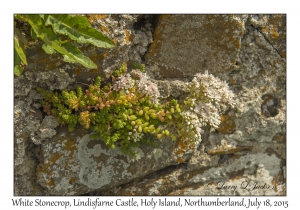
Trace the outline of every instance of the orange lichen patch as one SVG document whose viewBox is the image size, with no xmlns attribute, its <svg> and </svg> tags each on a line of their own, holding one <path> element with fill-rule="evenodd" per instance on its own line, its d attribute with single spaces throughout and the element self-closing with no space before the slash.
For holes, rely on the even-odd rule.
<svg viewBox="0 0 300 210">
<path fill-rule="evenodd" d="M 77 150 L 77 146 L 75 145 L 76 141 L 75 139 L 68 139 L 68 140 L 65 145 L 66 147 L 65 149 L 68 151 L 70 151 L 69 158 L 73 158 L 74 151 Z"/>
<path fill-rule="evenodd" d="M 49 182 L 46 184 L 49 186 L 53 189 L 54 187 L 54 183 L 53 178 L 50 178 Z"/>
<path fill-rule="evenodd" d="M 125 39 L 127 43 L 131 42 L 132 41 L 132 37 L 131 33 L 127 30 L 125 30 L 125 37 L 126 35 Z"/>
<path fill-rule="evenodd" d="M 108 15 L 106 14 L 92 14 L 88 15 L 88 20 L 91 22 L 97 22 L 97 20 L 100 20 L 108 17 Z"/>
<path fill-rule="evenodd" d="M 229 116 L 227 115 L 221 115 L 221 122 L 218 128 L 217 127 L 217 131 L 223 134 L 231 134 L 235 131 L 236 127 L 235 121 Z"/>
<path fill-rule="evenodd" d="M 155 52 L 159 52 L 161 49 L 162 32 L 169 21 L 173 20 L 174 18 L 170 15 L 160 15 L 159 20 L 158 26 L 156 28 L 153 35 L 153 41 L 150 46 L 147 53 L 146 57 L 153 58 L 154 58 L 155 54 Z"/>
<path fill-rule="evenodd" d="M 50 169 L 51 163 L 49 162 L 46 164 L 39 164 L 36 170 L 36 175 L 38 180 L 45 180 L 44 185 L 45 183 L 45 186 L 51 189 L 54 189 L 55 185 L 54 184 L 53 178 L 51 178 L 51 172 L 47 169 Z M 47 178 L 45 179 L 43 175 L 44 174 L 46 174 Z"/>
<path fill-rule="evenodd" d="M 116 46 L 118 43 L 117 39 L 112 39 L 112 40 Z"/>
<path fill-rule="evenodd" d="M 81 69 L 77 69 L 72 73 L 76 75 L 78 75 L 76 74 L 82 73 L 83 70 Z"/>
<path fill-rule="evenodd" d="M 99 72 L 99 70 L 97 69 L 91 69 L 87 72 L 94 74 L 98 74 Z"/>
<path fill-rule="evenodd" d="M 49 55 L 44 52 L 42 48 L 39 48 L 37 45 L 36 51 L 38 51 L 37 56 L 27 57 L 28 61 L 28 63 L 34 64 L 34 67 L 31 67 L 35 70 L 51 70 L 57 68 L 57 67 L 62 59 L 60 55 L 58 54 Z"/>
<path fill-rule="evenodd" d="M 276 141 L 278 143 L 286 143 L 286 135 L 282 133 L 278 133 L 273 137 L 273 141 Z"/>
<path fill-rule="evenodd" d="M 137 194 L 134 192 L 129 191 L 124 194 L 126 196 L 133 196 Z"/>
<path fill-rule="evenodd" d="M 73 155 L 74 157 L 75 150 L 77 150 L 76 142 L 75 138 L 71 137 L 66 139 L 63 137 L 55 144 L 60 145 L 65 149 L 61 152 L 56 152 L 52 154 L 50 152 L 44 151 L 42 148 L 41 151 L 44 157 L 47 153 L 48 155 L 46 163 L 40 163 L 37 168 L 36 171 L 37 178 L 41 183 L 41 184 L 49 189 L 53 189 L 55 188 L 55 184 L 53 179 L 54 175 L 53 171 L 54 172 L 60 169 L 54 169 L 55 166 L 59 166 L 63 169 L 65 174 L 67 172 L 70 164 L 76 164 L 76 160 L 75 162 Z M 57 162 L 60 158 L 64 158 L 65 161 L 59 163 Z M 70 181 L 75 181 L 75 178 L 70 178 Z M 65 163 L 62 165 L 60 164 Z M 57 172 L 60 173 L 59 171 Z"/>
<path fill-rule="evenodd" d="M 109 16 L 106 14 L 91 14 L 93 15 L 89 15 L 87 16 L 90 23 L 97 23 L 97 20 L 99 20 L 107 18 Z M 106 34 L 109 34 L 109 28 L 105 25 L 100 23 L 100 25 L 97 25 L 97 29 Z"/>
<path fill-rule="evenodd" d="M 57 152 L 53 154 L 49 160 L 51 161 L 49 162 L 55 163 L 59 158 L 63 156 L 64 155 Z"/>
<path fill-rule="evenodd" d="M 286 58 L 286 51 L 285 47 L 286 37 L 286 30 L 285 15 L 270 15 L 268 20 L 268 24 L 260 30 L 264 33 L 264 34 L 270 43 L 276 47 L 280 54 L 283 58 Z"/>
<path fill-rule="evenodd" d="M 279 37 L 279 34 L 276 28 L 273 28 L 270 30 L 271 36 L 274 40 L 275 39 Z"/>
<path fill-rule="evenodd" d="M 179 157 L 177 160 L 177 162 L 181 163 L 185 162 L 185 159 L 183 157 Z"/>
<path fill-rule="evenodd" d="M 284 179 L 282 175 L 282 173 L 278 173 L 278 174 L 274 176 L 272 181 L 271 182 L 274 187 L 274 191 L 277 192 L 278 192 L 278 187 L 276 186 L 283 184 L 285 180 Z"/>
<path fill-rule="evenodd" d="M 93 53 L 95 54 L 93 54 L 89 57 L 95 64 L 96 62 L 96 64 L 101 62 L 105 56 L 104 55 L 106 54 Z"/>
<path fill-rule="evenodd" d="M 232 85 L 235 85 L 236 84 L 236 80 L 232 77 L 229 82 L 231 86 Z"/>
<path fill-rule="evenodd" d="M 183 155 L 189 150 L 194 150 L 195 148 L 195 144 L 193 144 L 190 140 L 182 138 L 178 141 L 177 141 L 174 147 L 172 152 L 177 158 L 177 162 L 180 163 L 185 162 L 185 158 L 184 160 Z"/>
<path fill-rule="evenodd" d="M 236 32 L 235 28 L 242 28 L 240 27 L 244 24 L 240 21 L 238 21 L 233 19 L 234 15 L 226 15 L 225 17 L 221 15 L 206 15 L 206 19 L 207 19 L 204 23 L 204 27 L 207 32 L 211 37 L 211 39 L 216 41 L 209 42 L 210 45 L 215 48 L 220 48 L 226 51 L 230 48 L 235 49 L 239 49 L 241 46 L 240 40 L 236 38 Z M 228 31 L 225 38 L 228 40 L 224 41 L 223 40 L 224 38 L 225 37 L 219 34 L 223 34 L 227 29 Z M 240 37 L 243 33 L 243 30 L 240 30 Z M 228 43 L 230 43 L 232 47 L 228 47 Z"/>
<path fill-rule="evenodd" d="M 110 32 L 108 27 L 103 25 L 101 25 L 100 28 L 101 31 L 107 34 L 109 34 L 109 32 Z"/>
<path fill-rule="evenodd" d="M 69 184 L 73 184 L 77 179 L 75 177 L 71 177 L 69 183 Z"/>
</svg>

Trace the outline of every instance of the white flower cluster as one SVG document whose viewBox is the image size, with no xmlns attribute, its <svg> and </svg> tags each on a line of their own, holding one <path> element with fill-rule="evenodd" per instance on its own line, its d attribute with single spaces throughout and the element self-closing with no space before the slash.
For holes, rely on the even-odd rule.
<svg viewBox="0 0 300 210">
<path fill-rule="evenodd" d="M 191 141 L 195 142 L 195 143 L 200 141 L 201 139 L 201 133 L 203 133 L 203 132 L 202 128 L 201 130 L 202 124 L 199 118 L 194 112 L 188 110 L 181 113 L 183 120 L 184 120 L 183 125 L 185 125 L 184 130 L 183 132 L 188 133 Z M 192 135 L 191 136 L 190 134 L 194 134 Z"/>
<path fill-rule="evenodd" d="M 113 90 L 118 91 L 122 90 L 126 92 L 128 89 L 133 88 L 135 84 L 137 87 L 137 91 L 147 96 L 151 96 L 152 98 L 151 99 L 154 103 L 158 102 L 158 97 L 159 99 L 160 95 L 157 85 L 150 80 L 149 76 L 145 73 L 143 73 L 139 70 L 132 70 L 130 74 L 122 75 L 117 79 L 119 80 L 115 82 L 113 86 Z"/>
<path fill-rule="evenodd" d="M 158 98 L 160 97 L 160 93 L 156 84 L 151 81 L 149 77 L 146 73 L 143 73 L 138 70 L 133 70 L 131 73 L 132 76 L 137 79 L 137 85 L 138 91 L 146 95 L 146 96 L 150 96 L 152 97 L 151 99 L 154 103 L 158 102 Z"/>
<path fill-rule="evenodd" d="M 234 106 L 234 94 L 229 88 L 227 83 L 217 78 L 210 74 L 209 75 L 207 71 L 203 74 L 197 73 L 189 86 L 190 91 L 190 95 L 186 100 L 186 110 L 190 110 L 187 112 L 182 112 L 183 119 L 188 123 L 190 119 L 191 124 L 193 122 L 194 126 L 202 127 L 208 125 L 215 129 L 218 128 L 221 121 L 220 117 L 221 109 L 224 105 Z M 197 130 L 196 134 L 200 133 Z M 193 119 L 198 119 L 197 121 Z"/>
<path fill-rule="evenodd" d="M 135 80 L 132 79 L 130 74 L 125 74 L 127 75 L 122 75 L 120 76 L 118 81 L 115 82 L 113 86 L 113 90 L 117 91 L 124 90 L 125 92 L 129 89 L 133 87 L 135 83 Z"/>
<path fill-rule="evenodd" d="M 221 121 L 218 109 L 211 103 L 204 103 L 200 101 L 194 105 L 194 112 L 198 114 L 199 117 L 200 115 L 200 119 L 202 122 L 204 127 L 207 124 L 205 123 L 209 123 L 212 127 L 217 128 Z"/>
<path fill-rule="evenodd" d="M 229 88 L 228 84 L 224 81 L 222 81 L 218 78 L 210 74 L 208 74 L 208 71 L 205 71 L 204 75 L 200 73 L 196 74 L 193 80 L 192 86 L 195 90 L 195 94 L 201 94 L 201 91 L 208 100 L 213 102 L 220 103 L 228 104 L 232 106 L 234 105 L 234 94 Z"/>
</svg>

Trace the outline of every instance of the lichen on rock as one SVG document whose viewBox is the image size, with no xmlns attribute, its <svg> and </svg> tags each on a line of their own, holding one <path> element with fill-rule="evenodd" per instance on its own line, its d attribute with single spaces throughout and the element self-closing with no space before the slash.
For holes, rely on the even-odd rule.
<svg viewBox="0 0 300 210">
<path fill-rule="evenodd" d="M 100 49 L 85 45 L 77 46 L 98 65 L 97 69 L 88 70 L 76 64 L 65 64 L 59 56 L 44 53 L 39 42 L 30 45 L 27 50 L 28 63 L 22 75 L 14 79 L 14 195 L 139 195 L 192 195 L 209 196 L 222 195 L 226 196 L 247 195 L 261 196 L 270 195 L 286 195 L 286 58 L 286 16 L 282 14 L 247 15 L 128 15 L 92 14 L 87 16 L 93 27 L 100 30 L 115 41 L 116 47 L 112 49 Z M 70 134 L 65 127 L 59 127 L 53 116 L 42 114 L 40 101 L 41 95 L 35 90 L 37 86 L 53 91 L 71 90 L 78 84 L 84 86 L 93 82 L 97 75 L 103 76 L 105 82 L 111 82 L 107 77 L 124 62 L 132 63 L 132 61 L 145 62 L 150 81 L 157 85 L 159 94 L 163 101 L 174 99 L 182 101 L 188 97 L 191 89 L 186 87 L 197 73 L 204 74 L 206 70 L 215 77 L 227 82 L 237 99 L 235 108 L 219 107 L 224 113 L 218 118 L 221 123 L 215 130 L 210 132 L 209 126 L 203 128 L 199 144 L 191 144 L 184 138 L 174 141 L 164 139 L 155 147 L 146 144 L 137 149 L 141 155 L 134 160 L 122 154 L 119 148 L 109 149 L 103 142 L 89 139 L 90 132 L 78 126 Z M 153 17 L 159 17 L 156 25 Z M 169 133 L 179 133 L 176 129 Z"/>
</svg>

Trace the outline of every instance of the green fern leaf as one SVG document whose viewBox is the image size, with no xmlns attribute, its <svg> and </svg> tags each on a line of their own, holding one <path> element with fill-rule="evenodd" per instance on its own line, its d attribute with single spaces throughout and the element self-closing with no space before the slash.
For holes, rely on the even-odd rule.
<svg viewBox="0 0 300 210">
<path fill-rule="evenodd" d="M 55 33 L 65 35 L 78 42 L 79 43 L 89 43 L 94 45 L 98 47 L 106 48 L 110 48 L 114 46 L 114 42 L 100 32 L 90 26 L 90 24 L 86 17 L 79 16 L 61 15 L 45 15 L 45 25 L 51 25 Z"/>
</svg>

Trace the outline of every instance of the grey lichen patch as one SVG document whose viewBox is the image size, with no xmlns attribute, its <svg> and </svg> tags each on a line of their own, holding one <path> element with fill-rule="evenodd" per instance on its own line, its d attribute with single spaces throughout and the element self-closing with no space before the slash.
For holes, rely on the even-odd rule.
<svg viewBox="0 0 300 210">
<path fill-rule="evenodd" d="M 137 148 L 140 154 L 138 158 L 132 159 L 129 157 L 122 154 L 118 147 L 114 149 L 110 149 L 105 146 L 102 142 L 91 140 L 88 135 L 85 136 L 79 140 L 78 151 L 78 156 L 80 163 L 81 167 L 79 177 L 81 183 L 92 189 L 106 188 L 113 183 L 121 183 L 126 180 L 128 181 L 143 174 L 148 173 L 154 169 L 152 168 L 146 169 L 147 162 L 153 159 L 157 160 L 163 157 L 166 157 L 167 154 L 163 153 L 163 150 L 159 148 L 152 148 L 148 153 L 153 155 L 145 155 L 145 149 Z M 165 160 L 159 167 L 161 167 L 169 162 Z"/>
<path fill-rule="evenodd" d="M 187 83 L 183 81 L 179 80 L 158 80 L 157 82 L 158 90 L 159 88 L 161 98 L 165 99 L 169 97 L 177 98 L 181 99 L 185 97 L 189 92 L 188 88 L 187 87 Z"/>
<path fill-rule="evenodd" d="M 249 154 L 236 159 L 230 159 L 218 167 L 217 157 L 211 157 L 211 160 L 207 159 L 204 154 L 199 154 L 195 156 L 193 163 L 189 163 L 187 167 L 180 167 L 165 174 L 154 174 L 151 178 L 146 179 L 139 183 L 131 184 L 126 185 L 115 194 L 120 195 L 133 194 L 144 195 L 280 195 L 284 193 L 284 188 L 285 184 L 282 182 L 274 182 L 279 174 L 282 174 L 281 164 L 281 160 L 274 155 L 269 156 L 269 155 L 261 153 L 253 154 Z M 234 188 L 220 188 L 223 182 L 225 185 L 238 186 Z M 194 162 L 196 159 L 206 162 L 206 164 Z M 242 185 L 247 185 L 243 189 Z M 208 162 L 212 162 L 208 166 Z M 218 189 L 218 184 L 220 185 Z"/>
<path fill-rule="evenodd" d="M 136 31 L 132 34 L 134 35 L 133 41 L 134 45 L 131 52 L 129 56 L 130 60 L 136 61 L 141 63 L 142 61 L 141 57 L 147 52 L 148 45 L 152 42 L 151 24 L 147 24 L 148 27 L 143 28 L 144 31 Z"/>
<path fill-rule="evenodd" d="M 46 128 L 44 127 L 52 128 L 52 129 L 56 128 L 59 124 L 55 117 L 51 116 L 45 116 L 45 119 L 44 117 L 43 121 L 41 125 L 41 128 Z M 50 136 L 49 138 L 51 138 Z"/>
<path fill-rule="evenodd" d="M 229 178 L 229 174 L 236 171 L 243 170 L 244 170 L 245 174 L 251 174 L 258 173 L 257 170 L 257 166 L 260 165 L 260 167 L 265 169 L 268 173 L 270 176 L 274 176 L 278 174 L 280 171 L 280 164 L 281 160 L 276 157 L 275 155 L 269 156 L 267 154 L 259 153 L 257 154 L 250 154 L 242 157 L 224 165 L 223 167 L 219 168 L 213 168 L 209 169 L 202 174 L 197 175 L 190 179 L 189 182 L 197 182 L 208 181 L 213 179 L 224 178 Z M 246 164 L 249 163 L 251 164 Z"/>
<path fill-rule="evenodd" d="M 279 112 L 278 107 L 279 109 L 279 104 L 278 99 L 271 95 L 267 94 L 265 95 L 263 95 L 262 98 L 264 100 L 262 104 L 261 105 L 261 111 L 263 116 L 268 117 L 272 117 L 276 116 Z"/>
<path fill-rule="evenodd" d="M 16 78 L 15 77 L 14 84 L 14 97 L 19 96 L 27 96 L 29 92 L 32 88 L 33 86 L 27 79 L 24 75 L 22 75 L 20 76 Z"/>
<path fill-rule="evenodd" d="M 153 155 L 156 161 L 158 161 L 158 159 L 162 157 L 163 150 L 159 149 L 154 149 L 153 151 Z"/>
<path fill-rule="evenodd" d="M 249 15 L 249 19 L 248 19 L 250 23 L 251 24 L 255 27 L 265 27 L 268 23 L 268 15 L 258 14 L 252 14 L 254 15 Z"/>
<path fill-rule="evenodd" d="M 38 126 L 39 124 L 34 128 L 36 129 L 31 130 L 31 140 L 36 144 L 41 144 L 44 140 L 49 139 L 56 135 L 56 131 L 55 128 L 59 126 L 59 124 L 54 116 L 46 116 L 43 120 L 40 126 Z"/>
<path fill-rule="evenodd" d="M 123 154 L 117 146 L 115 149 L 109 149 L 102 140 L 90 140 L 90 134 L 83 135 L 82 130 L 76 130 L 71 133 L 66 133 L 66 129 L 59 130 L 59 133 L 50 140 L 46 140 L 42 145 L 42 150 L 43 158 L 37 169 L 37 175 L 39 183 L 47 189 L 49 194 L 54 195 L 77 195 L 89 192 L 95 190 L 107 190 L 119 185 L 127 183 L 137 178 L 140 178 L 148 174 L 174 164 L 178 164 L 176 157 L 170 158 L 176 144 L 169 139 L 160 141 L 156 148 L 149 145 L 143 145 L 137 149 L 140 154 L 139 158 L 133 159 Z M 182 158 L 188 158 L 183 154 L 177 154 Z M 189 153 L 189 149 L 185 148 L 185 152 Z"/>
<path fill-rule="evenodd" d="M 76 173 L 79 173 L 80 168 L 78 164 L 76 164 L 78 161 L 78 154 L 76 146 L 77 143 L 73 135 L 68 135 L 63 129 L 58 135 L 54 136 L 51 140 L 47 140 L 41 145 L 42 151 L 43 156 L 40 163 L 37 168 L 37 179 L 40 184 L 47 189 L 49 194 L 54 195 L 69 195 L 78 194 L 78 190 L 75 188 L 79 186 Z M 87 189 L 81 187 L 80 191 L 82 193 L 86 192 Z"/>
<path fill-rule="evenodd" d="M 92 189 L 97 189 L 102 187 L 111 183 L 114 178 L 118 172 L 114 170 L 114 165 L 117 160 L 122 161 L 117 164 L 120 168 L 123 172 L 129 165 L 129 163 L 123 160 L 121 160 L 117 157 L 123 156 L 121 152 L 117 149 L 113 150 L 109 150 L 108 148 L 102 148 L 101 144 L 97 144 L 92 148 L 87 147 L 88 143 L 94 140 L 90 140 L 89 135 L 85 135 L 79 142 L 78 149 L 78 157 L 81 164 L 82 164 L 79 176 L 81 183 L 82 183 Z M 105 156 L 107 157 L 102 161 L 100 157 L 96 163 L 94 157 L 98 157 L 101 156 Z"/>
<path fill-rule="evenodd" d="M 30 133 L 35 132 L 39 128 L 40 124 L 40 119 L 38 119 L 34 112 L 40 110 L 34 110 L 29 106 L 32 101 L 31 97 L 22 99 L 15 99 L 14 108 L 14 166 L 14 195 L 43 195 L 44 193 L 43 189 L 36 184 L 35 175 L 35 169 L 37 164 L 37 160 L 33 157 L 38 153 L 38 149 L 32 146 L 30 142 Z M 18 98 L 22 98 L 21 96 Z"/>
<path fill-rule="evenodd" d="M 74 81 L 64 69 L 53 69 L 53 70 L 45 72 L 39 72 L 37 73 L 35 82 L 37 82 L 38 83 L 40 87 L 45 87 L 45 84 L 51 90 L 60 89 L 58 90 L 66 89 L 69 84 L 74 82 Z"/>
</svg>

